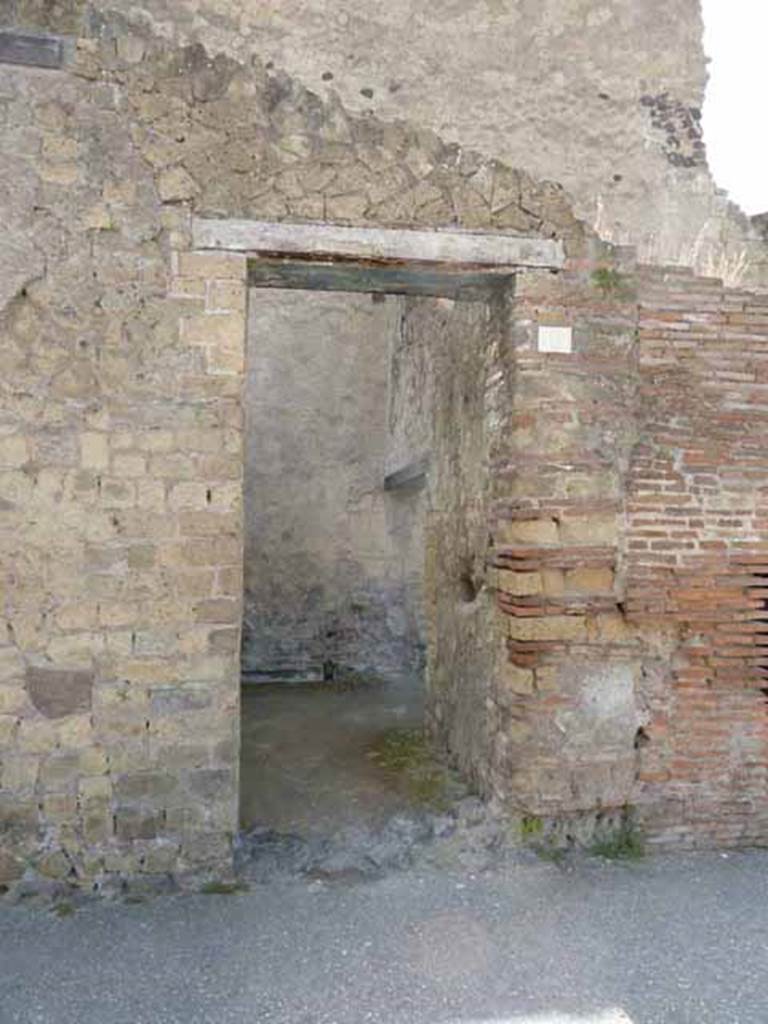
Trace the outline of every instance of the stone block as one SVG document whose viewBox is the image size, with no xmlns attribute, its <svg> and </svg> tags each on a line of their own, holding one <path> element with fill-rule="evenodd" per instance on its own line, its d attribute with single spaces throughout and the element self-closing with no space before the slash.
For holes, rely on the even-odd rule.
<svg viewBox="0 0 768 1024">
<path fill-rule="evenodd" d="M 80 435 L 81 464 L 85 469 L 106 469 L 109 465 L 109 441 L 107 435 L 94 432 L 85 432 Z"/>
<path fill-rule="evenodd" d="M 203 684 L 186 684 L 182 686 L 156 688 L 151 691 L 151 706 L 153 716 L 173 715 L 183 712 L 201 710 L 211 706 L 212 700 L 210 688 Z"/>
<path fill-rule="evenodd" d="M 550 693 L 558 691 L 560 687 L 559 674 L 559 668 L 554 665 L 544 665 L 536 668 L 534 673 L 536 686 L 536 690 L 542 693 Z"/>
<path fill-rule="evenodd" d="M 17 435 L 10 436 L 0 437 L 0 468 L 7 468 L 11 469 L 23 466 L 29 459 L 28 441 L 24 437 Z"/>
<path fill-rule="evenodd" d="M 40 783 L 44 790 L 54 792 L 69 788 L 76 782 L 80 772 L 79 756 L 77 752 L 58 752 L 45 757 L 40 767 Z"/>
<path fill-rule="evenodd" d="M 239 622 L 242 612 L 242 604 L 240 600 L 225 598 L 216 598 L 198 603 L 195 608 L 195 621 L 202 623 L 234 623 Z"/>
<path fill-rule="evenodd" d="M 162 800 L 174 791 L 177 785 L 177 780 L 170 774 L 154 771 L 142 771 L 119 776 L 115 779 L 114 786 L 115 795 L 121 801 L 149 801 L 156 802 Z"/>
<path fill-rule="evenodd" d="M 611 546 L 617 544 L 618 534 L 618 527 L 616 515 L 595 515 L 580 517 L 564 517 L 560 523 L 560 534 L 563 543 L 567 545 L 584 545 Z"/>
<path fill-rule="evenodd" d="M 57 732 L 60 745 L 64 748 L 78 749 L 84 751 L 92 741 L 93 731 L 93 722 L 90 714 L 76 714 L 68 716 L 57 723 Z"/>
<path fill-rule="evenodd" d="M 185 836 L 182 845 L 182 862 L 192 867 L 203 866 L 210 870 L 215 866 L 219 866 L 223 871 L 232 872 L 232 842 L 230 837 L 224 830 L 219 829 L 213 832 L 195 832 Z"/>
<path fill-rule="evenodd" d="M 565 592 L 565 574 L 562 570 L 556 569 L 542 569 L 541 575 L 544 593 L 549 597 L 561 597 Z"/>
<path fill-rule="evenodd" d="M 239 540 L 235 538 L 220 538 L 197 539 L 186 542 L 182 547 L 182 558 L 188 566 L 218 566 L 234 564 L 238 566 L 242 557 L 242 552 Z"/>
<path fill-rule="evenodd" d="M 209 348 L 235 351 L 244 348 L 245 330 L 244 316 L 239 313 L 223 313 L 219 314 L 206 314 L 183 318 L 181 334 L 183 344 L 204 346 Z"/>
<path fill-rule="evenodd" d="M 30 698 L 36 709 L 47 718 L 54 719 L 62 718 L 90 708 L 94 679 L 93 670 L 63 670 L 35 667 L 29 667 L 26 672 L 26 688 Z"/>
<path fill-rule="evenodd" d="M 76 163 L 51 163 L 49 164 L 41 164 L 39 170 L 39 174 L 42 181 L 48 184 L 64 187 L 68 187 L 73 186 L 79 183 L 81 179 L 81 167 Z"/>
<path fill-rule="evenodd" d="M 144 476 L 146 472 L 146 464 L 145 459 L 142 455 L 134 454 L 120 454 L 113 456 L 112 465 L 112 470 L 113 474 L 119 477 L 134 478 L 140 478 Z"/>
<path fill-rule="evenodd" d="M 180 202 L 191 199 L 201 191 L 198 184 L 185 168 L 181 166 L 167 168 L 160 173 L 157 182 L 158 191 L 162 202 Z"/>
<path fill-rule="evenodd" d="M 163 512 L 166 507 L 166 487 L 164 481 L 145 479 L 137 480 L 136 487 L 136 504 L 137 508 L 153 512 Z"/>
<path fill-rule="evenodd" d="M 39 824 L 39 807 L 37 799 L 33 796 L 21 798 L 18 794 L 8 793 L 0 790 L 0 819 L 3 823 L 4 833 L 9 835 L 16 831 L 32 836 L 36 835 Z"/>
<path fill-rule="evenodd" d="M 245 280 L 246 266 L 246 259 L 243 255 L 231 253 L 191 252 L 182 252 L 177 255 L 178 276 L 186 278 L 203 278 L 213 280 L 222 279 Z"/>
<path fill-rule="evenodd" d="M 170 297 L 185 300 L 196 300 L 201 312 L 203 311 L 207 288 L 207 281 L 203 278 L 194 278 L 174 277 L 171 282 Z"/>
<path fill-rule="evenodd" d="M 243 589 L 243 570 L 242 565 L 219 569 L 216 576 L 216 594 L 220 596 L 229 596 L 236 597 L 239 601 L 242 597 Z"/>
<path fill-rule="evenodd" d="M 49 134 L 43 137 L 41 149 L 41 156 L 46 160 L 66 162 L 76 160 L 80 152 L 80 145 L 77 139 L 70 136 Z"/>
<path fill-rule="evenodd" d="M 612 614 L 602 614 L 596 617 L 596 623 L 600 639 L 608 643 L 638 643 L 638 634 L 636 628 L 622 615 L 618 613 Z"/>
<path fill-rule="evenodd" d="M 540 519 L 501 521 L 498 525 L 495 532 L 495 540 L 498 545 L 512 544 L 551 545 L 559 543 L 560 537 L 557 524 L 552 518 L 538 518 Z"/>
<path fill-rule="evenodd" d="M 133 625 L 140 621 L 140 606 L 137 602 L 117 601 L 104 601 L 99 603 L 99 617 L 101 625 L 109 628 Z"/>
<path fill-rule="evenodd" d="M 63 850 L 54 850 L 44 854 L 36 860 L 35 865 L 36 869 L 44 876 L 54 879 L 64 879 L 69 877 L 73 872 L 73 866 L 71 861 L 67 855 Z"/>
<path fill-rule="evenodd" d="M 208 348 L 206 364 L 208 371 L 213 374 L 242 375 L 245 369 L 245 354 L 244 347 L 235 343 L 230 347 L 217 346 Z"/>
<path fill-rule="evenodd" d="M 236 535 L 238 527 L 238 517 L 236 513 L 204 511 L 182 511 L 179 516 L 180 533 L 187 536 L 218 535 Z"/>
<path fill-rule="evenodd" d="M 5 63 L 52 69 L 61 68 L 63 57 L 62 42 L 58 37 L 3 29 L 0 33 L 0 64 Z M 11 25 L 14 19 L 11 14 Z"/>
<path fill-rule="evenodd" d="M 104 651 L 105 646 L 103 634 L 93 632 L 81 632 L 54 636 L 48 643 L 46 653 L 51 662 L 73 666 L 78 666 L 77 672 L 78 678 L 62 679 L 60 684 L 72 695 L 78 686 L 84 695 L 87 690 L 87 677 L 90 673 L 92 682 L 93 672 L 84 666 L 92 664 L 94 658 Z M 71 711 L 61 711 L 67 714 L 74 713 Z M 43 671 L 57 671 L 44 669 Z"/>
<path fill-rule="evenodd" d="M 56 613 L 56 622 L 58 627 L 64 630 L 88 630 L 98 626 L 98 605 L 94 602 L 83 601 L 63 606 Z"/>
<path fill-rule="evenodd" d="M 0 784 L 2 788 L 12 793 L 17 793 L 34 790 L 37 783 L 39 768 L 39 756 L 24 756 L 4 755 L 0 764 Z"/>
<path fill-rule="evenodd" d="M 212 493 L 212 489 L 203 481 L 184 481 L 173 484 L 170 489 L 168 503 L 172 509 L 190 508 L 203 510 L 209 507 L 208 495 Z"/>
<path fill-rule="evenodd" d="M 43 817 L 48 825 L 66 826 L 77 820 L 79 810 L 77 797 L 75 793 L 49 792 L 43 796 L 42 805 L 42 811 Z"/>
<path fill-rule="evenodd" d="M 79 750 L 79 756 L 81 773 L 86 776 L 94 776 L 101 775 L 107 772 L 108 768 L 108 762 L 105 748 L 98 746 L 91 745 Z"/>
<path fill-rule="evenodd" d="M 83 222 L 85 227 L 92 230 L 112 230 L 115 226 L 112 214 L 108 207 L 102 203 L 98 203 L 91 207 L 84 216 Z"/>
<path fill-rule="evenodd" d="M 118 806 L 115 813 L 115 836 L 121 840 L 154 839 L 160 830 L 158 815 L 132 807 Z"/>
<path fill-rule="evenodd" d="M 84 837 L 87 843 L 96 845 L 104 843 L 113 838 L 114 831 L 112 811 L 109 803 L 102 800 L 90 800 L 84 802 L 82 810 L 82 827 Z"/>
<path fill-rule="evenodd" d="M 189 773 L 188 783 L 190 791 L 200 798 L 207 800 L 230 800 L 235 794 L 235 779 L 230 769 L 198 769 Z"/>
<path fill-rule="evenodd" d="M 544 588 L 540 572 L 517 572 L 501 569 L 496 572 L 497 587 L 508 594 L 515 596 L 526 596 L 541 593 Z"/>
<path fill-rule="evenodd" d="M 178 862 L 180 847 L 176 844 L 168 842 L 156 842 L 149 847 L 143 855 L 142 870 L 148 873 L 159 874 L 172 873 L 175 869 Z"/>
<path fill-rule="evenodd" d="M 531 618 L 511 620 L 509 624 L 510 637 L 518 640 L 545 641 L 586 641 L 588 637 L 585 621 L 581 617 L 575 616 L 550 616 L 543 618 Z"/>
<path fill-rule="evenodd" d="M 15 647 L 0 647 L 0 683 L 4 683 L 18 679 L 24 674 L 24 663 L 20 651 Z"/>
<path fill-rule="evenodd" d="M 193 572 L 181 572 L 175 574 L 173 582 L 175 593 L 184 598 L 202 598 L 212 596 L 216 578 L 214 570 L 210 569 L 201 569 Z"/>
<path fill-rule="evenodd" d="M 534 692 L 534 673 L 530 670 L 520 668 L 510 663 L 503 665 L 502 676 L 503 684 L 510 692 L 520 695 L 527 695 Z"/>
<path fill-rule="evenodd" d="M 8 749 L 15 740 L 18 729 L 19 719 L 13 715 L 6 715 L 0 712 L 0 751 Z"/>
<path fill-rule="evenodd" d="M 234 311 L 240 313 L 245 313 L 247 298 L 247 290 L 243 281 L 214 280 L 208 282 L 206 298 L 206 310 L 210 312 L 221 312 Z"/>
<path fill-rule="evenodd" d="M 21 878 L 25 869 L 25 865 L 23 860 L 4 850 L 0 850 L 0 886 L 7 886 Z"/>
<path fill-rule="evenodd" d="M 44 718 L 21 718 L 17 735 L 17 742 L 19 751 L 25 753 L 46 753 L 55 748 L 58 741 L 58 735 L 57 722 Z"/>
<path fill-rule="evenodd" d="M 112 795 L 112 781 L 107 775 L 99 775 L 98 776 L 80 777 L 78 780 L 78 792 L 84 801 L 108 801 Z"/>
<path fill-rule="evenodd" d="M 578 568 L 565 572 L 565 588 L 567 592 L 573 592 L 585 594 L 600 594 L 611 593 L 614 587 L 615 577 L 613 570 L 606 568 Z"/>
<path fill-rule="evenodd" d="M 209 635 L 209 650 L 213 653 L 236 654 L 240 648 L 240 628 L 225 628 L 211 631 Z"/>
</svg>

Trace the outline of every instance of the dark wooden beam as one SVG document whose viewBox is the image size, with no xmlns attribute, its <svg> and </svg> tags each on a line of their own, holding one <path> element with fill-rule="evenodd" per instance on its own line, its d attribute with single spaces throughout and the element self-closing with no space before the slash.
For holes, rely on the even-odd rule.
<svg viewBox="0 0 768 1024">
<path fill-rule="evenodd" d="M 327 681 L 322 664 L 315 666 L 297 666 L 293 668 L 247 668 L 242 670 L 241 681 L 243 685 L 297 684 L 321 682 Z"/>
<path fill-rule="evenodd" d="M 63 62 L 63 50 L 61 40 L 55 37 L 25 33 L 12 30 L 0 30 L 0 63 L 12 64 L 53 69 L 61 69 Z"/>
<path fill-rule="evenodd" d="M 250 287 L 263 287 L 331 291 L 377 293 L 444 297 L 469 301 L 486 301 L 494 289 L 508 285 L 512 279 L 511 274 L 473 269 L 447 269 L 427 264 L 374 263 L 363 261 L 334 261 L 258 258 L 249 261 L 248 279 Z"/>
</svg>

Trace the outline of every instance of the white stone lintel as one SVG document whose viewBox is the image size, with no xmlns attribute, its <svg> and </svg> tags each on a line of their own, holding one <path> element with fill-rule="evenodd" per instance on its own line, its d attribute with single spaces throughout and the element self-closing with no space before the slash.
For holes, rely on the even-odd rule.
<svg viewBox="0 0 768 1024">
<path fill-rule="evenodd" d="M 193 242 L 196 249 L 240 252 L 253 254 L 266 253 L 370 259 L 387 259 L 420 262 L 482 266 L 493 268 L 537 267 L 552 269 L 561 269 L 566 259 L 561 241 L 533 237 L 450 230 L 419 230 L 347 227 L 325 224 L 301 224 L 231 219 L 194 218 L 193 223 Z"/>
</svg>

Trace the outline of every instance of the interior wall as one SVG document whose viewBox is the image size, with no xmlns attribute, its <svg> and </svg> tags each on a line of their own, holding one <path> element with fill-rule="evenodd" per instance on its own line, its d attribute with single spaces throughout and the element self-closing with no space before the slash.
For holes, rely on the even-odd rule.
<svg viewBox="0 0 768 1024">
<path fill-rule="evenodd" d="M 425 596 L 428 721 L 434 736 L 483 791 L 488 791 L 486 770 L 494 725 L 489 709 L 498 659 L 504 651 L 499 618 L 492 592 L 486 585 L 490 495 L 488 467 L 500 424 L 497 409 L 498 389 L 506 384 L 498 371 L 502 325 L 499 302 L 456 302 L 445 299 L 409 299 L 406 303 L 401 334 L 393 356 L 391 411 L 392 447 L 402 461 L 430 451 L 430 466 L 424 506 Z"/>
<path fill-rule="evenodd" d="M 281 289 L 251 289 L 246 392 L 246 490 L 244 670 L 254 675 L 331 675 L 350 670 L 389 675 L 416 667 L 420 659 L 418 624 L 404 595 L 414 537 L 412 501 L 392 501 L 383 490 L 388 448 L 387 404 L 390 350 L 400 325 L 401 300 L 393 296 Z"/>
</svg>

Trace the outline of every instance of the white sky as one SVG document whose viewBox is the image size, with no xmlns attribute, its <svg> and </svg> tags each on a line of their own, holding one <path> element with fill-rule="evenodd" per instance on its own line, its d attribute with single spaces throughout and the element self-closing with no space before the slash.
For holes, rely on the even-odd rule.
<svg viewBox="0 0 768 1024">
<path fill-rule="evenodd" d="M 711 61 L 708 66 L 710 75 L 703 114 L 704 134 L 709 164 L 717 185 L 728 190 L 730 197 L 748 214 L 768 212 L 768 118 L 765 113 L 768 102 L 768 0 L 703 0 L 705 28 L 705 50 Z"/>
</svg>

